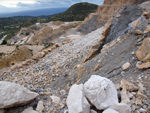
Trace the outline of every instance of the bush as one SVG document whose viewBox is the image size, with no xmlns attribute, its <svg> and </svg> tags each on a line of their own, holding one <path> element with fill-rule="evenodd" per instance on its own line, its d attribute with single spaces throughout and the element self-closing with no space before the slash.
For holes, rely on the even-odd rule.
<svg viewBox="0 0 150 113">
<path fill-rule="evenodd" d="M 29 34 L 29 32 L 27 32 L 26 35 L 27 37 Z"/>
<path fill-rule="evenodd" d="M 7 41 L 5 40 L 3 40 L 2 45 L 7 44 Z"/>
</svg>

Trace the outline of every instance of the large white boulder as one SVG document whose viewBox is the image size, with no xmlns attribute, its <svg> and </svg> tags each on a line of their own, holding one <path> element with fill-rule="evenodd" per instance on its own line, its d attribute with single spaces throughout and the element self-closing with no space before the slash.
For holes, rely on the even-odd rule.
<svg viewBox="0 0 150 113">
<path fill-rule="evenodd" d="M 116 111 L 110 108 L 109 108 L 105 110 L 101 113 L 122 113 L 117 111 Z"/>
<path fill-rule="evenodd" d="M 90 113 L 90 105 L 87 100 L 86 101 L 85 95 L 83 91 L 83 84 L 77 85 L 76 84 L 74 85 L 70 88 L 69 94 L 67 98 L 67 104 L 69 112 L 70 113 Z"/>
<path fill-rule="evenodd" d="M 62 101 L 61 100 L 60 97 L 56 96 L 50 96 L 50 98 L 51 98 L 53 103 L 58 104 Z"/>
<path fill-rule="evenodd" d="M 131 109 L 130 106 L 126 105 L 128 104 L 122 103 L 117 103 L 119 104 L 115 104 L 110 107 L 110 108 L 115 110 L 119 112 L 120 113 L 131 113 Z"/>
<path fill-rule="evenodd" d="M 114 104 L 117 104 L 118 103 L 117 90 L 116 90 L 114 85 L 109 79 L 96 75 L 92 75 L 90 79 L 86 82 L 85 82 L 84 86 L 84 90 L 85 94 L 88 99 L 96 108 L 100 110 L 105 109 Z"/>
<path fill-rule="evenodd" d="M 32 92 L 26 88 L 14 83 L 4 81 L 0 81 L 0 108 L 7 108 L 22 104 L 25 104 L 32 100 L 38 96 L 38 94 L 34 92 Z"/>
</svg>

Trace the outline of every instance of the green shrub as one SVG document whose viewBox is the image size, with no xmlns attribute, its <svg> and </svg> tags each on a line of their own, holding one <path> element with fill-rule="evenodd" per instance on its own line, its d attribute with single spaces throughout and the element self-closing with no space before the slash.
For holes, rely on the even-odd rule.
<svg viewBox="0 0 150 113">
<path fill-rule="evenodd" d="M 29 34 L 29 32 L 27 32 L 26 35 L 27 37 Z"/>
<path fill-rule="evenodd" d="M 2 45 L 7 44 L 7 41 L 5 40 L 3 40 Z"/>
</svg>

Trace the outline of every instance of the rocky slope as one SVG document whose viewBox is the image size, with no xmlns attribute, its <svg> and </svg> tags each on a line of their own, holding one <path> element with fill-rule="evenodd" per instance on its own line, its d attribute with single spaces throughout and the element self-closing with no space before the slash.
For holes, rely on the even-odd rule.
<svg viewBox="0 0 150 113">
<path fill-rule="evenodd" d="M 89 33 L 95 30 L 100 27 L 104 26 L 109 19 L 120 9 L 124 9 L 126 8 L 121 6 L 125 5 L 134 4 L 139 4 L 145 1 L 148 1 L 146 0 L 120 0 L 122 1 L 118 0 L 105 0 L 103 4 L 104 5 L 98 6 L 96 13 L 91 13 L 87 18 L 86 17 L 84 21 L 77 30 L 85 34 Z M 121 15 L 117 15 L 118 17 Z"/>
<path fill-rule="evenodd" d="M 16 83 L 21 85 L 29 89 L 34 92 L 38 93 L 39 95 L 35 100 L 30 103 L 26 105 L 21 105 L 18 107 L 13 107 L 8 109 L 2 108 L 7 113 L 19 113 L 23 112 L 30 111 L 42 113 L 38 111 L 35 111 L 37 106 L 37 101 L 43 102 L 43 107 L 41 107 L 44 113 L 63 113 L 67 112 L 67 108 L 70 111 L 75 109 L 83 112 L 87 109 L 87 113 L 91 111 L 92 112 L 103 113 L 112 113 L 112 111 L 118 113 L 124 113 L 118 110 L 118 106 L 126 106 L 122 108 L 128 108 L 126 113 L 149 113 L 150 109 L 150 82 L 149 84 L 150 77 L 149 73 L 150 73 L 149 53 L 150 43 L 149 39 L 150 35 L 150 14 L 147 5 L 129 5 L 123 6 L 124 8 L 117 11 L 117 13 L 102 27 L 84 36 L 80 37 L 62 45 L 57 44 L 50 48 L 49 47 L 49 51 L 44 51 L 40 53 L 41 58 L 36 57 L 32 59 L 15 65 L 9 68 L 5 68 L 0 71 L 0 81 L 7 81 Z M 110 101 L 108 97 L 111 97 L 110 92 L 116 99 L 112 101 L 111 105 L 106 103 Z M 98 78 L 91 76 L 92 75 L 99 75 Z M 94 97 L 100 97 L 100 99 L 95 100 Z M 104 80 L 98 79 L 105 76 Z M 72 102 L 71 108 L 69 105 L 70 101 Z M 73 96 L 68 96 L 68 92 Z M 116 88 L 111 84 L 114 83 Z M 80 85 L 72 85 L 74 84 L 82 84 Z M 117 90 L 118 92 L 118 99 L 117 96 Z M 105 109 L 109 107 L 111 109 Z M 105 93 L 107 95 L 102 95 Z M 31 106 L 32 108 L 27 108 Z M 150 4 L 148 1 L 147 4 Z M 95 91 L 94 93 L 91 91 Z M 72 99 L 73 101 L 69 100 Z M 109 112 L 107 111 L 112 110 Z"/>
</svg>

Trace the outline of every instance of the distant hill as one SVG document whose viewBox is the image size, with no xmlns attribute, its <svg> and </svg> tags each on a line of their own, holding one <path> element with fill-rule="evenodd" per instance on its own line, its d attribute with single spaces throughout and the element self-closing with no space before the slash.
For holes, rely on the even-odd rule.
<svg viewBox="0 0 150 113">
<path fill-rule="evenodd" d="M 49 18 L 48 21 L 59 21 L 57 20 L 62 21 L 83 21 L 85 18 L 86 17 L 91 13 L 95 12 L 98 6 L 99 5 L 92 4 L 85 2 L 83 3 L 79 3 L 72 5 L 69 9 L 62 13 L 55 15 L 54 16 Z"/>
</svg>

